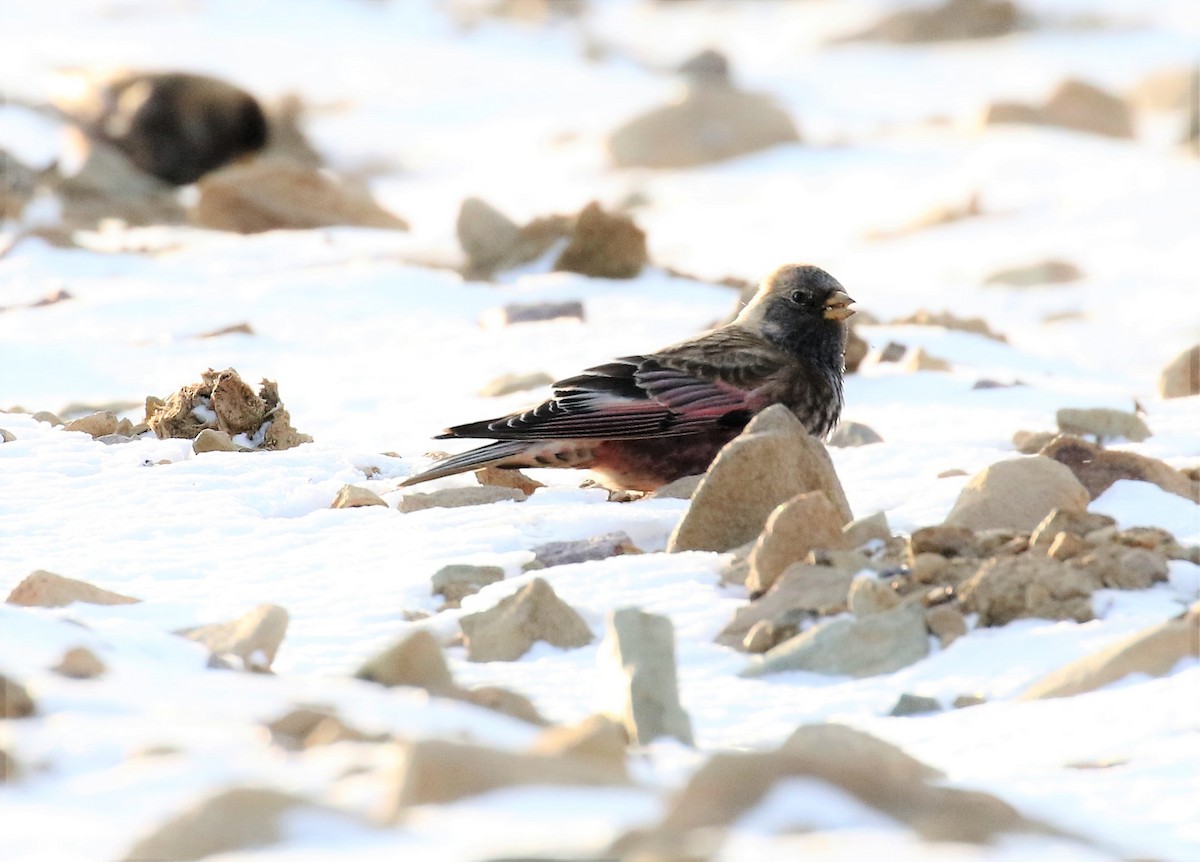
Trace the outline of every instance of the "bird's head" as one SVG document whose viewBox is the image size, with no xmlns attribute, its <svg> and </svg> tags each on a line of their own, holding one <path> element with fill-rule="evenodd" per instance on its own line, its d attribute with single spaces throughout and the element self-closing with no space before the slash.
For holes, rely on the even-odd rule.
<svg viewBox="0 0 1200 862">
<path fill-rule="evenodd" d="M 827 344 L 843 347 L 846 334 L 845 320 L 855 313 L 849 306 L 854 302 L 836 279 L 818 267 L 810 265 L 787 264 L 779 267 L 765 278 L 754 297 L 738 315 L 736 322 L 759 333 L 768 340 L 785 349 L 804 352 L 809 348 L 819 348 Z"/>
</svg>

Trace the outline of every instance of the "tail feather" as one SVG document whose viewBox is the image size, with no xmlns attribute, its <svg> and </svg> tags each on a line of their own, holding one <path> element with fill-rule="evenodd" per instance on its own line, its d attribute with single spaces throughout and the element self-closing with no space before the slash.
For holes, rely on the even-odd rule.
<svg viewBox="0 0 1200 862">
<path fill-rule="evenodd" d="M 400 484 L 401 488 L 431 480 L 461 473 L 484 466 L 491 465 L 522 453 L 530 446 L 527 441 L 500 441 L 443 459 L 428 469 L 409 478 Z"/>
</svg>

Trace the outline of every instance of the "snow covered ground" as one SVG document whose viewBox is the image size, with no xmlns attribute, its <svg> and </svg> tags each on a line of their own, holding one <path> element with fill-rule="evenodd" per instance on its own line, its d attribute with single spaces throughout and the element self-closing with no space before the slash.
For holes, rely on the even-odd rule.
<svg viewBox="0 0 1200 862">
<path fill-rule="evenodd" d="M 980 131 L 970 117 L 994 98 L 1038 98 L 1072 74 L 1124 92 L 1148 72 L 1197 59 L 1200 9 L 1194 0 L 1025 0 L 1046 26 L 1000 39 L 938 46 L 822 45 L 828 36 L 861 27 L 900 2 L 592 3 L 587 17 L 539 26 L 491 20 L 464 31 L 441 4 L 414 2 L 4 2 L 0 85 L 21 98 L 46 97 L 63 66 L 176 67 L 224 76 L 267 98 L 294 91 L 316 106 L 307 130 L 334 168 L 386 163 L 372 190 L 414 226 L 410 234 L 347 228 L 241 236 L 184 228 L 96 231 L 70 251 L 23 239 L 0 258 L 0 411 L 134 402 L 171 393 L 210 367 L 276 380 L 296 427 L 316 442 L 280 453 L 194 455 L 189 441 L 144 439 L 112 447 L 16 413 L 0 413 L 15 440 L 0 445 L 0 593 L 42 568 L 144 599 L 137 605 L 29 609 L 0 605 L 0 672 L 25 682 L 43 718 L 0 722 L 0 743 L 29 773 L 0 792 L 4 859 L 105 860 L 208 789 L 243 783 L 283 787 L 365 816 L 378 806 L 384 780 L 353 744 L 284 754 L 254 726 L 298 703 L 331 703 L 354 726 L 403 738 L 462 737 L 517 750 L 537 729 L 473 707 L 348 679 L 361 662 L 418 625 L 450 639 L 461 614 L 489 607 L 527 582 L 531 546 L 624 529 L 642 550 L 661 552 L 687 501 L 610 502 L 573 472 L 529 471 L 548 486 L 522 502 L 398 514 L 396 483 L 423 465 L 441 427 L 526 405 L 532 393 L 485 399 L 477 390 L 503 372 L 545 371 L 554 376 L 691 335 L 729 314 L 736 294 L 703 278 L 754 277 L 794 259 L 823 265 L 880 321 L 926 309 L 983 317 L 1008 343 L 941 328 L 882 324 L 858 329 L 875 349 L 895 340 L 951 361 L 954 371 L 912 373 L 876 364 L 847 379 L 845 418 L 870 424 L 886 443 L 830 451 L 856 516 L 883 510 L 897 533 L 942 522 L 967 476 L 1013 453 L 1013 431 L 1052 429 L 1058 407 L 1144 407 L 1154 436 L 1126 447 L 1182 468 L 1200 464 L 1200 398 L 1158 399 L 1158 369 L 1200 338 L 1199 163 L 1144 116 L 1135 142 L 1020 126 Z M 857 681 L 800 673 L 740 680 L 746 656 L 712 642 L 746 594 L 718 584 L 719 554 L 692 552 L 611 558 L 538 572 L 599 633 L 609 609 L 634 605 L 673 619 L 681 689 L 699 750 L 659 741 L 640 752 L 634 789 L 513 789 L 423 810 L 396 828 L 298 821 L 283 844 L 222 859 L 477 859 L 528 854 L 596 853 L 627 828 L 656 821 L 665 797 L 714 749 L 774 747 L 802 723 L 832 720 L 870 731 L 945 772 L 948 785 L 990 791 L 1028 815 L 1085 838 L 1091 846 L 1028 837 L 991 847 L 923 844 L 883 816 L 814 783 L 783 784 L 737 828 L 719 857 L 1011 859 L 1197 858 L 1200 854 L 1200 664 L 1069 699 L 1020 703 L 1013 698 L 1044 673 L 1173 615 L 1200 596 L 1200 567 L 1173 562 L 1171 581 L 1144 592 L 1101 591 L 1092 623 L 1032 621 L 980 629 L 901 672 Z M 709 44 L 728 52 L 738 81 L 772 93 L 795 115 L 807 141 L 705 168 L 657 172 L 607 167 L 603 134 L 679 86 L 662 70 Z M 486 285 L 420 264 L 457 256 L 453 222 L 462 198 L 477 194 L 519 220 L 600 200 L 612 206 L 636 192 L 655 267 L 620 283 L 528 268 Z M 520 661 L 473 664 L 448 650 L 457 682 L 514 688 L 557 723 L 595 713 L 596 645 L 564 652 L 541 643 Z M 287 607 L 292 619 L 272 677 L 207 671 L 205 649 L 170 633 L 181 627 L 230 619 L 267 601 Z M 1200 543 L 1200 506 L 1143 483 L 1118 483 L 1091 506 L 1127 526 L 1162 525 L 1186 544 Z M 410 623 L 404 613 L 439 609 L 428 578 L 447 563 L 499 564 L 508 576 L 450 610 Z M 61 151 L 60 129 L 0 105 L 0 147 L 44 163 Z M 1052 257 L 1074 261 L 1085 277 L 1066 285 L 1021 290 L 981 284 L 991 271 Z M 582 299 L 588 319 L 484 328 L 480 316 L 508 302 Z M 985 215 L 884 240 L 869 236 L 978 193 Z M 886 717 L 904 692 L 941 699 L 978 693 L 986 705 L 918 717 Z M 89 646 L 110 669 L 96 681 L 70 681 L 48 671 L 67 647 Z M 376 489 L 394 508 L 329 509 L 345 483 Z M 256 334 L 197 339 L 196 334 L 244 321 Z M 584 37 L 609 45 L 607 60 L 585 60 Z M 16 309 L 64 287 L 71 301 Z M 981 377 L 1027 386 L 973 390 Z M 170 755 L 132 756 L 165 745 Z"/>
</svg>

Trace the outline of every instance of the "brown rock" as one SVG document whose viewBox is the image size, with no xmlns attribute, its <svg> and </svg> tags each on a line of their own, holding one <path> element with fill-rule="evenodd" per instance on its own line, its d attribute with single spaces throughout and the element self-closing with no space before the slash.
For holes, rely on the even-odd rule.
<svg viewBox="0 0 1200 862">
<path fill-rule="evenodd" d="M 855 328 L 851 327 L 848 334 L 844 357 L 845 373 L 856 373 L 869 352 L 869 344 L 856 332 Z"/>
<path fill-rule="evenodd" d="M 798 563 L 789 566 L 762 596 L 736 611 L 733 618 L 716 638 L 716 642 L 735 647 L 742 644 L 749 631 L 760 621 L 777 622 L 791 611 L 837 612 L 846 608 L 850 589 L 855 573 L 828 567 Z"/>
<path fill-rule="evenodd" d="M 1161 372 L 1158 384 L 1159 395 L 1163 398 L 1177 398 L 1200 394 L 1200 345 L 1196 345 L 1182 352 L 1168 363 Z"/>
<path fill-rule="evenodd" d="M 386 734 L 367 734 L 347 724 L 335 716 L 327 716 L 319 721 L 303 739 L 303 748 L 307 749 L 330 745 L 340 742 L 369 742 L 378 743 L 387 741 L 390 737 Z"/>
<path fill-rule="evenodd" d="M 995 285 L 1021 288 L 1073 282 L 1083 278 L 1083 272 L 1071 262 L 1053 259 L 1047 259 L 1038 262 L 999 270 L 984 278 L 984 285 Z"/>
<path fill-rule="evenodd" d="M 1189 108 L 1193 90 L 1195 73 L 1193 68 L 1186 66 L 1163 68 L 1149 74 L 1136 85 L 1130 94 L 1130 101 L 1137 107 L 1155 111 L 1183 111 Z"/>
<path fill-rule="evenodd" d="M 102 661 L 90 650 L 84 647 L 75 647 L 67 651 L 52 670 L 62 676 L 75 679 L 90 679 L 99 676 L 105 672 L 106 668 Z"/>
<path fill-rule="evenodd" d="M 607 145 L 617 167 L 681 168 L 721 161 L 781 144 L 799 141 L 799 135 L 791 117 L 766 95 L 744 92 L 720 82 L 708 85 L 690 86 L 681 101 L 663 106 L 631 120 L 612 133 Z"/>
<path fill-rule="evenodd" d="M 1180 617 L 1158 624 L 1062 667 L 1035 682 L 1020 697 L 1021 701 L 1071 696 L 1096 690 L 1135 673 L 1156 677 L 1168 675 L 1184 658 L 1200 658 L 1200 608 L 1194 607 Z"/>
<path fill-rule="evenodd" d="M 79 431 L 88 434 L 94 438 L 116 433 L 118 422 L 117 417 L 110 411 L 101 411 L 64 423 L 64 429 L 68 431 Z"/>
<path fill-rule="evenodd" d="M 201 446 L 210 452 L 234 444 L 224 439 L 241 433 L 254 438 L 268 422 L 260 448 L 269 450 L 290 448 L 311 441 L 311 437 L 297 432 L 291 427 L 290 416 L 281 403 L 277 385 L 271 381 L 263 380 L 257 396 L 233 368 L 218 372 L 210 368 L 201 375 L 201 382 L 183 387 L 163 402 L 149 397 L 146 404 L 147 423 L 159 438 L 197 438 L 205 429 L 222 432 L 225 436 L 207 435 Z"/>
<path fill-rule="evenodd" d="M 329 174 L 309 167 L 268 159 L 262 159 L 227 167 L 206 176 L 197 184 L 199 199 L 188 215 L 195 224 L 206 228 L 249 234 L 279 229 L 307 229 L 343 225 L 403 230 L 409 229 L 405 221 L 377 204 L 367 190 L 332 178 Z"/>
<path fill-rule="evenodd" d="M 1034 529 L 1030 537 L 1030 545 L 1036 547 L 1047 547 L 1055 541 L 1059 533 L 1066 532 L 1082 537 L 1102 528 L 1115 526 L 1116 520 L 1107 515 L 1074 509 L 1055 509 Z"/>
<path fill-rule="evenodd" d="M 38 411 L 30 415 L 36 421 L 48 423 L 53 426 L 60 426 L 63 424 L 60 418 L 56 415 L 48 411 Z"/>
<path fill-rule="evenodd" d="M 8 786 L 20 778 L 22 770 L 14 757 L 12 757 L 5 749 L 0 749 L 0 786 Z M 0 217 L 5 214 L 0 210 Z"/>
<path fill-rule="evenodd" d="M 0 443 L 7 443 L 12 442 L 17 438 L 11 432 L 6 429 L 0 428 Z"/>
<path fill-rule="evenodd" d="M 357 678 L 378 683 L 387 687 L 400 686 L 412 686 L 422 688 L 436 695 L 447 695 L 457 690 L 440 646 L 432 634 L 424 629 L 417 629 L 406 637 L 366 662 L 355 674 Z"/>
<path fill-rule="evenodd" d="M 569 243 L 554 263 L 554 270 L 574 272 L 596 278 L 627 279 L 636 277 L 648 261 L 645 233 L 627 216 L 605 213 L 597 202 L 591 202 L 578 214 Z"/>
<path fill-rule="evenodd" d="M 904 369 L 909 372 L 928 371 L 952 371 L 952 365 L 946 360 L 930 355 L 922 348 L 918 347 L 914 350 L 910 351 L 904 365 Z"/>
<path fill-rule="evenodd" d="M 1016 619 L 1031 617 L 1055 620 L 1073 619 L 1078 622 L 1085 622 L 1094 618 L 1090 594 L 1101 585 L 1098 580 L 1086 572 L 1054 559 L 1025 555 L 1011 557 L 999 557 L 986 561 L 975 575 L 962 584 L 958 592 L 965 609 L 980 614 L 980 625 L 1003 625 Z"/>
<path fill-rule="evenodd" d="M 520 502 L 526 499 L 526 494 L 515 488 L 488 486 L 448 488 L 428 493 L 410 493 L 400 499 L 396 509 L 402 513 L 409 513 L 431 508 L 451 508 L 489 504 L 504 501 Z"/>
<path fill-rule="evenodd" d="M 241 452 L 249 450 L 233 441 L 232 437 L 226 432 L 210 428 L 205 428 L 198 433 L 193 443 L 192 449 L 197 455 L 209 452 Z"/>
<path fill-rule="evenodd" d="M 1042 450 L 1041 455 L 1066 465 L 1085 488 L 1091 499 L 1097 498 L 1115 482 L 1122 479 L 1151 482 L 1164 490 L 1194 501 L 1200 501 L 1200 482 L 1190 479 L 1184 474 L 1161 461 L 1129 451 L 1108 450 L 1077 437 L 1061 434 Z"/>
<path fill-rule="evenodd" d="M 1077 559 L 1077 566 L 1102 582 L 1105 587 L 1121 589 L 1148 589 L 1153 583 L 1166 580 L 1168 573 L 1167 560 L 1162 554 L 1141 548 L 1130 548 L 1119 545 L 1107 545 L 1095 548 Z"/>
<path fill-rule="evenodd" d="M 338 509 L 373 506 L 388 506 L 387 502 L 372 490 L 358 486 L 346 484 L 342 487 L 331 504 L 330 508 Z"/>
<path fill-rule="evenodd" d="M 621 531 L 616 531 L 583 540 L 552 542 L 533 547 L 534 560 L 525 565 L 527 569 L 538 569 L 604 559 L 620 555 L 641 554 L 642 552 L 633 542 L 627 534 Z"/>
<path fill-rule="evenodd" d="M 1036 456 L 995 463 L 975 476 L 963 489 L 946 519 L 945 524 L 980 530 L 992 528 L 1007 528 L 1024 531 L 1032 531 L 1044 517 L 1055 508 L 1085 509 L 1089 500 L 1087 491 L 1067 468 L 1050 458 Z"/>
<path fill-rule="evenodd" d="M 540 714 L 531 700 L 523 695 L 504 688 L 493 686 L 486 686 L 468 690 L 461 690 L 451 696 L 483 708 L 538 726 L 546 726 L 549 722 Z"/>
<path fill-rule="evenodd" d="M 534 785 L 555 786 L 614 786 L 628 783 L 623 770 L 595 759 L 509 752 L 480 746 L 426 738 L 409 744 L 389 800 L 392 816 L 397 817 L 410 806 L 445 803 L 506 787 Z"/>
<path fill-rule="evenodd" d="M 782 405 L 774 405 L 757 415 L 740 435 L 720 451 L 697 490 L 688 511 L 671 536 L 667 551 L 696 550 L 725 551 L 754 539 L 760 532 L 775 507 L 805 492 L 822 490 L 840 515 L 842 524 L 852 521 L 851 511 L 828 454 L 820 442 L 809 435 L 796 417 Z"/>
<path fill-rule="evenodd" d="M 905 345 L 895 342 L 890 342 L 880 350 L 878 358 L 878 363 L 895 363 L 900 361 L 908 350 Z"/>
<path fill-rule="evenodd" d="M 555 378 L 543 372 L 533 372 L 521 374 L 514 373 L 502 375 L 489 381 L 479 392 L 482 397 L 497 397 L 537 389 L 548 386 L 554 382 Z"/>
<path fill-rule="evenodd" d="M 288 749 L 298 749 L 312 732 L 325 720 L 334 715 L 328 708 L 299 707 L 291 710 L 278 718 L 266 723 L 274 742 Z"/>
<path fill-rule="evenodd" d="M 1077 80 L 1066 80 L 1053 92 L 1040 111 L 1047 123 L 1079 131 L 1119 138 L 1134 138 L 1132 117 L 1128 107 L 1120 98 L 1093 85 Z"/>
<path fill-rule="evenodd" d="M 263 604 L 241 617 L 228 623 L 214 624 L 182 630 L 180 634 L 207 647 L 216 655 L 234 655 L 242 660 L 247 669 L 268 670 L 286 633 L 289 617 L 285 609 L 277 605 Z"/>
<path fill-rule="evenodd" d="M 804 559 L 809 552 L 815 550 L 835 550 L 848 547 L 841 527 L 846 521 L 822 491 L 814 491 L 798 495 L 775 509 L 768 519 L 749 557 L 750 572 L 745 584 L 752 594 L 767 591 L 787 567 Z"/>
<path fill-rule="evenodd" d="M 914 314 L 907 317 L 896 318 L 892 323 L 900 325 L 908 325 L 933 326 L 951 330 L 968 332 L 980 335 L 996 341 L 1007 342 L 1005 336 L 992 330 L 983 318 L 964 318 L 947 311 L 933 312 L 926 309 L 920 309 Z"/>
<path fill-rule="evenodd" d="M 939 639 L 940 645 L 944 649 L 968 631 L 964 615 L 957 608 L 950 604 L 940 604 L 925 610 L 925 621 L 929 631 Z"/>
<path fill-rule="evenodd" d="M 46 607 L 62 607 L 77 601 L 92 604 L 106 605 L 136 603 L 141 600 L 100 588 L 86 582 L 64 577 L 44 570 L 37 570 L 21 581 L 11 592 L 6 600 L 9 604 Z"/>
<path fill-rule="evenodd" d="M 481 566 L 461 564 L 451 564 L 441 568 L 431 578 L 433 595 L 442 595 L 446 600 L 447 607 L 459 607 L 462 599 L 477 592 L 484 586 L 504 579 L 504 570 L 498 566 Z"/>
<path fill-rule="evenodd" d="M 34 715 L 36 711 L 35 705 L 24 686 L 0 673 L 0 719 L 22 718 Z"/>
<path fill-rule="evenodd" d="M 1038 432 L 1021 430 L 1014 433 L 1012 440 L 1015 447 L 1023 454 L 1039 454 L 1057 435 L 1053 432 Z"/>
<path fill-rule="evenodd" d="M 988 38 L 1005 35 L 1016 29 L 1019 19 L 1017 6 L 1008 0 L 948 0 L 941 5 L 900 10 L 888 16 L 860 33 L 847 37 L 841 41 L 881 41 L 901 43 L 918 43 Z"/>
<path fill-rule="evenodd" d="M 891 538 L 891 532 L 885 512 L 881 511 L 873 515 L 857 519 L 843 526 L 843 534 L 846 540 L 846 548 L 857 549 L 870 542 L 878 540 L 887 543 Z"/>
<path fill-rule="evenodd" d="M 887 612 L 899 604 L 900 598 L 889 586 L 870 576 L 857 576 L 852 582 L 848 597 L 849 609 L 857 618 Z"/>
<path fill-rule="evenodd" d="M 543 640 L 554 646 L 565 649 L 581 647 L 591 642 L 592 633 L 578 613 L 560 599 L 545 580 L 536 577 L 513 595 L 502 600 L 492 609 L 462 617 L 460 622 L 466 641 L 468 661 L 513 661 L 524 655 L 535 641 Z"/>
<path fill-rule="evenodd" d="M 511 488 L 518 490 L 527 497 L 539 488 L 545 487 L 543 483 L 530 478 L 517 469 L 505 469 L 494 467 L 484 467 L 473 472 L 480 486 Z"/>
<path fill-rule="evenodd" d="M 971 556 L 976 552 L 976 536 L 970 528 L 945 524 L 944 525 L 921 528 L 913 532 L 909 539 L 909 553 L 915 558 L 918 554 L 931 553 L 947 557 Z"/>
<path fill-rule="evenodd" d="M 1085 548 L 1084 540 L 1079 536 L 1073 533 L 1063 531 L 1056 535 L 1046 551 L 1048 557 L 1059 560 L 1069 559 L 1078 556 Z"/>
<path fill-rule="evenodd" d="M 1133 413 L 1105 408 L 1081 409 L 1063 408 L 1057 411 L 1056 418 L 1061 433 L 1074 435 L 1093 434 L 1099 443 L 1110 438 L 1125 438 L 1134 442 L 1140 442 L 1151 436 L 1151 432 L 1139 416 Z"/>
<path fill-rule="evenodd" d="M 778 624 L 774 621 L 766 620 L 760 620 L 753 624 L 745 635 L 740 646 L 743 651 L 753 654 L 762 654 L 799 633 L 799 627 L 787 624 Z"/>
<path fill-rule="evenodd" d="M 594 715 L 574 725 L 550 727 L 540 734 L 531 748 L 530 753 L 549 756 L 576 758 L 594 761 L 605 765 L 616 773 L 625 771 L 627 748 L 629 741 L 624 725 L 607 716 Z"/>
</svg>

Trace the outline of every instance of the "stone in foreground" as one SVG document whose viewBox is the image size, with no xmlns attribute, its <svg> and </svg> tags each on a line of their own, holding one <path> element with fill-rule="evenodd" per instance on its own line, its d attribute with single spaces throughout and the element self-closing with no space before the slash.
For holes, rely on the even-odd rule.
<svg viewBox="0 0 1200 862">
<path fill-rule="evenodd" d="M 542 640 L 562 649 L 578 648 L 592 642 L 592 633 L 581 616 L 557 596 L 545 580 L 536 578 L 492 608 L 462 617 L 460 622 L 466 642 L 468 660 L 474 662 L 499 661 L 514 661 L 524 655 L 536 641 Z"/>
<path fill-rule="evenodd" d="M 674 647 L 673 625 L 668 617 L 644 612 L 636 608 L 621 608 L 609 615 L 606 638 L 600 653 L 601 672 L 612 684 L 617 702 L 609 711 L 624 724 L 631 741 L 643 746 L 661 736 L 671 736 L 686 744 L 694 744 L 690 720 L 679 701 Z"/>
</svg>

